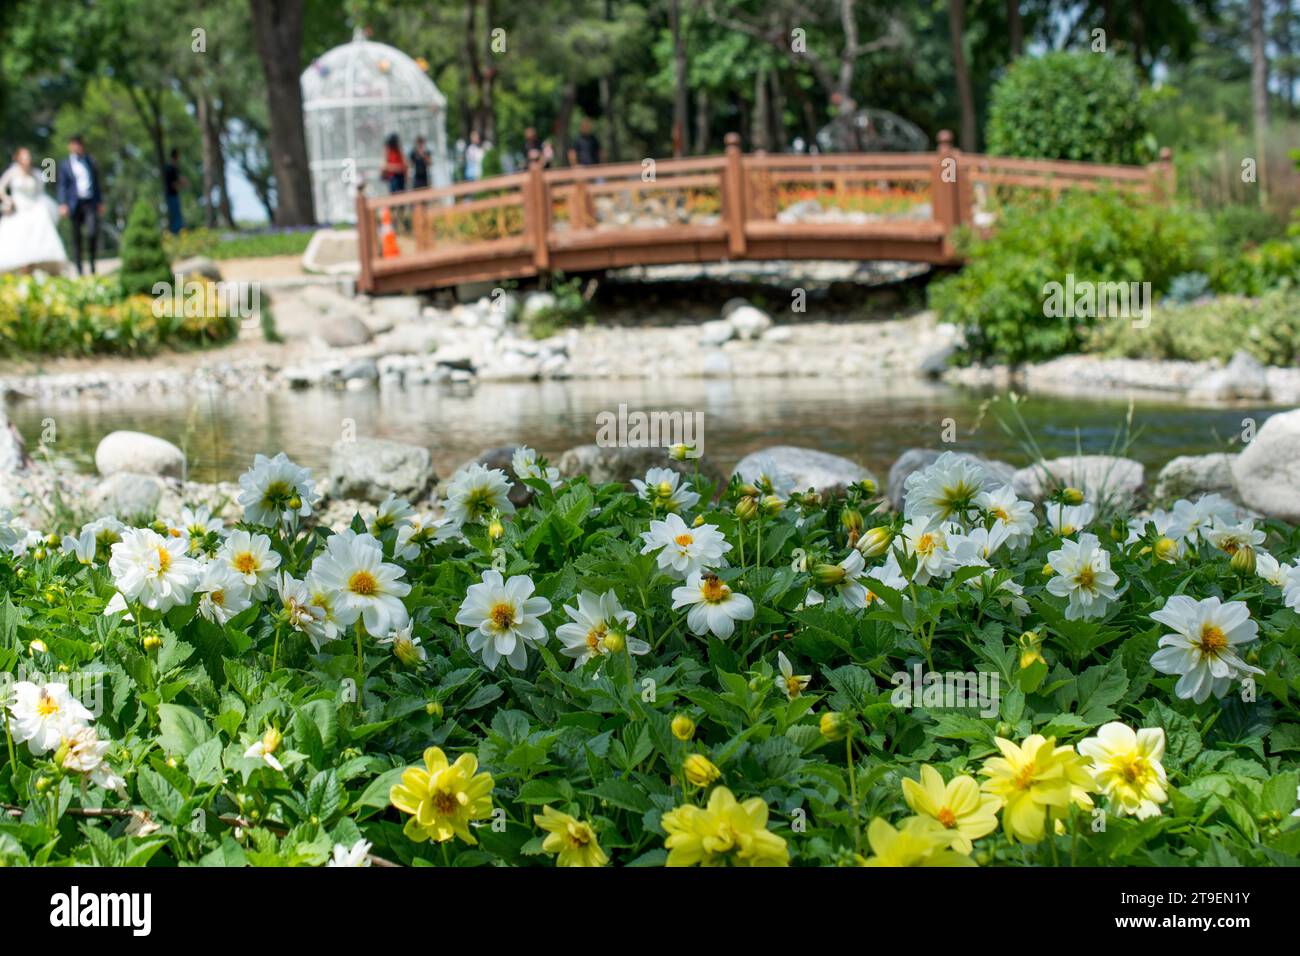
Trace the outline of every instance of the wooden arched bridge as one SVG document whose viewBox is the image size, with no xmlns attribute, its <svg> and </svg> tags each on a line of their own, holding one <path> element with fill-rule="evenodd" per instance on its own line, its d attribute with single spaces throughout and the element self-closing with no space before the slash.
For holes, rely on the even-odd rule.
<svg viewBox="0 0 1300 956">
<path fill-rule="evenodd" d="M 378 294 L 522 277 L 553 271 L 579 272 L 631 266 L 734 260 L 898 260 L 957 265 L 952 235 L 958 226 L 992 229 L 1001 203 L 1015 192 L 1115 188 L 1156 197 L 1173 195 L 1173 168 L 1167 149 L 1157 163 L 1139 167 L 1020 159 L 961 153 L 944 130 L 935 152 L 864 154 L 742 154 L 737 134 L 728 134 L 724 155 L 545 170 L 534 160 L 527 171 L 444 187 L 373 196 L 358 192 L 359 291 Z"/>
</svg>

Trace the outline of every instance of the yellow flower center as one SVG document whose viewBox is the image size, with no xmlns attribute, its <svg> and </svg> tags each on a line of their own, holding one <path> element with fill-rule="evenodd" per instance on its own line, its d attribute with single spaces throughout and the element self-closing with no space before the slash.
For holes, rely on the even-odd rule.
<svg viewBox="0 0 1300 956">
<path fill-rule="evenodd" d="M 581 849 L 586 847 L 591 841 L 591 834 L 583 824 L 569 826 L 566 831 L 566 838 L 569 846 L 574 849 Z"/>
<path fill-rule="evenodd" d="M 1130 784 L 1139 785 L 1148 779 L 1151 774 L 1151 768 L 1147 760 L 1139 755 L 1131 755 L 1119 759 L 1118 773 Z"/>
<path fill-rule="evenodd" d="M 925 554 L 929 554 L 934 550 L 936 545 L 934 536 L 928 532 L 921 535 L 916 542 L 915 549 L 918 553 Z"/>
<path fill-rule="evenodd" d="M 1026 764 L 1016 775 L 1013 781 L 1013 785 L 1016 789 L 1021 790 L 1027 789 L 1033 784 L 1035 776 L 1035 766 L 1032 764 Z"/>
<path fill-rule="evenodd" d="M 459 809 L 459 804 L 454 793 L 444 790 L 440 790 L 433 794 L 432 799 L 433 806 L 438 814 L 445 816 L 454 814 Z"/>
<path fill-rule="evenodd" d="M 1081 588 L 1090 589 L 1095 585 L 1095 573 L 1091 567 L 1086 567 L 1079 571 L 1076 577 L 1076 582 Z"/>
<path fill-rule="evenodd" d="M 224 606 L 225 600 L 225 595 L 223 590 L 215 590 L 209 593 L 209 599 L 212 604 L 219 606 Z"/>
<path fill-rule="evenodd" d="M 800 679 L 796 676 L 785 677 L 785 684 L 790 696 L 798 696 L 802 689 Z"/>
<path fill-rule="evenodd" d="M 502 602 L 494 605 L 489 612 L 489 618 L 494 628 L 499 631 L 505 631 L 511 629 L 515 622 L 515 608 L 513 604 Z"/>
<path fill-rule="evenodd" d="M 255 556 L 250 552 L 242 552 L 234 556 L 232 561 L 232 565 L 236 570 L 242 574 L 247 574 L 254 573 L 258 568 L 258 562 Z"/>
<path fill-rule="evenodd" d="M 164 573 L 168 571 L 171 561 L 171 555 L 169 550 L 164 547 L 157 548 L 158 553 L 159 573 Z"/>
<path fill-rule="evenodd" d="M 374 576 L 369 571 L 359 570 L 350 577 L 348 583 L 348 589 L 355 594 L 367 597 L 372 596 L 378 592 L 378 584 Z"/>
<path fill-rule="evenodd" d="M 1203 626 L 1198 647 L 1204 656 L 1216 658 L 1228 647 L 1228 641 L 1222 630 L 1214 625 L 1208 624 Z"/>
<path fill-rule="evenodd" d="M 997 519 L 1005 522 L 1009 522 L 1009 515 L 1007 511 L 1000 507 L 995 507 L 990 510 L 990 514 Z"/>
<path fill-rule="evenodd" d="M 674 538 L 675 543 L 680 547 L 684 548 L 693 543 L 693 536 L 688 533 L 682 533 Z"/>
<path fill-rule="evenodd" d="M 726 600 L 730 589 L 715 575 L 707 575 L 702 580 L 700 588 L 702 596 L 709 603 L 720 603 Z"/>
<path fill-rule="evenodd" d="M 1239 549 L 1239 542 L 1228 537 L 1221 542 L 1221 550 L 1230 555 L 1234 555 Z"/>
<path fill-rule="evenodd" d="M 950 807 L 945 806 L 940 809 L 935 818 L 946 828 L 950 829 L 956 826 L 957 820 L 956 816 Z"/>
<path fill-rule="evenodd" d="M 37 703 L 36 710 L 38 714 L 43 717 L 51 716 L 59 713 L 60 709 L 58 702 L 49 696 L 42 695 Z"/>
<path fill-rule="evenodd" d="M 586 643 L 592 653 L 602 653 L 602 642 L 607 632 L 606 627 L 602 624 L 591 629 L 586 636 Z"/>
</svg>

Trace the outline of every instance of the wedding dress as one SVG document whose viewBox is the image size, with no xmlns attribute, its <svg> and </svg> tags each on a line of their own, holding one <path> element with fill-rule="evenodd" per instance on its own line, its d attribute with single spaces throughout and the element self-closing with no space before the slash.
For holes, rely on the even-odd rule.
<svg viewBox="0 0 1300 956">
<path fill-rule="evenodd" d="M 0 273 L 36 266 L 59 275 L 68 259 L 57 229 L 58 207 L 45 191 L 43 182 L 14 163 L 0 177 L 0 203 L 4 203 L 5 214 L 0 217 Z"/>
</svg>

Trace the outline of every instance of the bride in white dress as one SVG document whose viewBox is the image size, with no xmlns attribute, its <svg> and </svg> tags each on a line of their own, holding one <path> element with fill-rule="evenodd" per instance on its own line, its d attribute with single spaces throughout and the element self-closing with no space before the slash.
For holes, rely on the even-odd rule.
<svg viewBox="0 0 1300 956">
<path fill-rule="evenodd" d="M 14 154 L 13 163 L 0 177 L 0 252 L 0 272 L 25 271 L 35 268 L 60 275 L 68 259 L 57 229 L 58 207 L 46 193 L 42 179 L 34 173 L 30 151 L 21 147 Z"/>
</svg>

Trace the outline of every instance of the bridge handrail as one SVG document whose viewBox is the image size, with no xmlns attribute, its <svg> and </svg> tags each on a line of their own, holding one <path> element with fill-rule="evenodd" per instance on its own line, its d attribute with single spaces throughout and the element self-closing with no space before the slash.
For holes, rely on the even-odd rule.
<svg viewBox="0 0 1300 956">
<path fill-rule="evenodd" d="M 771 243 L 784 231 L 793 239 L 824 233 L 828 239 L 852 230 L 843 223 L 776 222 L 774 189 L 809 183 L 832 183 L 839 193 L 860 182 L 896 181 L 907 185 L 908 195 L 924 196 L 915 185 L 928 182 L 929 217 L 860 225 L 863 239 L 898 241 L 911 235 L 917 243 L 933 243 L 941 235 L 943 254 L 955 258 L 951 240 L 956 227 L 976 224 L 975 212 L 988 189 L 1007 187 L 1049 191 L 1054 195 L 1066 189 L 1112 187 L 1171 197 L 1175 177 L 1170 152 L 1162 149 L 1159 161 L 1145 167 L 969 154 L 953 148 L 951 132 L 941 130 L 935 151 L 922 153 L 845 154 L 742 154 L 738 134 L 727 134 L 722 155 L 544 170 L 536 160 L 524 171 L 471 182 L 371 197 L 358 188 L 357 205 L 361 290 L 373 291 L 376 267 L 386 251 L 375 218 L 381 213 L 387 230 L 395 214 L 416 233 L 416 252 L 398 256 L 422 261 L 471 261 L 462 244 L 438 253 L 434 236 L 437 222 L 456 223 L 473 214 L 492 217 L 496 237 L 473 240 L 486 250 L 525 249 L 534 271 L 549 270 L 553 250 L 593 244 L 581 238 L 596 231 L 595 197 L 614 193 L 694 190 L 718 193 L 718 215 L 698 222 L 670 223 L 652 228 L 600 229 L 599 237 L 610 248 L 640 249 L 710 239 L 724 230 L 727 258 L 744 258 L 751 236 Z M 392 261 L 383 263 L 385 275 L 401 271 Z"/>
</svg>

